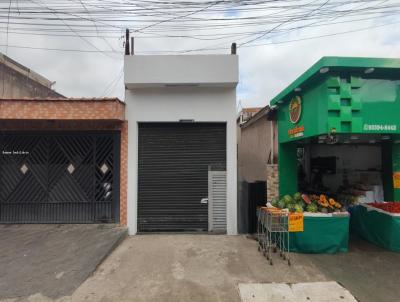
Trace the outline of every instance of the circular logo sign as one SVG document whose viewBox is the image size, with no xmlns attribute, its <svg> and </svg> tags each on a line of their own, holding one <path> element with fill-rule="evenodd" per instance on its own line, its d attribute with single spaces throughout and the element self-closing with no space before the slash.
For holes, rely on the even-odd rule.
<svg viewBox="0 0 400 302">
<path fill-rule="evenodd" d="M 301 99 L 300 96 L 296 96 L 294 97 L 293 97 L 289 104 L 289 114 L 290 120 L 292 123 L 296 123 L 300 120 L 302 109 Z"/>
</svg>

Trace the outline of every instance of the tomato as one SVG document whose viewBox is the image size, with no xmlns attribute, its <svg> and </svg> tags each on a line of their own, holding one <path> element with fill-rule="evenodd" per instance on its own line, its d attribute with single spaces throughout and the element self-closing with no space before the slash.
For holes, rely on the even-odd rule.
<svg viewBox="0 0 400 302">
<path fill-rule="evenodd" d="M 400 213 L 400 202 L 387 202 L 383 203 L 371 203 L 367 204 L 369 205 L 387 212 L 394 213 Z"/>
</svg>

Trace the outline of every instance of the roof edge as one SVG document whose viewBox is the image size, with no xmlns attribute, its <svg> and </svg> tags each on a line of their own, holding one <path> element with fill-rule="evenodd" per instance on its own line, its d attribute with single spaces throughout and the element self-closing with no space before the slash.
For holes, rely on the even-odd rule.
<svg viewBox="0 0 400 302">
<path fill-rule="evenodd" d="M 284 98 L 307 81 L 314 75 L 319 72 L 320 69 L 324 67 L 331 67 L 354 68 L 379 68 L 396 69 L 400 69 L 400 58 L 384 58 L 362 57 L 345 57 L 325 56 L 320 59 L 277 95 L 270 100 L 270 106 L 275 105 Z"/>
<path fill-rule="evenodd" d="M 17 102 L 29 101 L 36 102 L 44 101 L 45 102 L 111 102 L 117 102 L 122 104 L 125 105 L 125 102 L 121 101 L 120 99 L 116 97 L 95 98 L 86 98 L 84 97 L 80 98 L 76 97 L 66 98 L 58 97 L 60 98 L 54 97 L 49 97 L 43 98 L 37 97 L 31 98 L 27 98 L 23 97 L 25 98 L 4 98 L 0 99 L 0 101 Z"/>
<path fill-rule="evenodd" d="M 253 124 L 263 117 L 266 116 L 268 117 L 269 113 L 270 113 L 271 109 L 269 105 L 265 105 L 267 106 L 261 108 L 257 113 L 244 123 L 241 125 L 239 126 L 242 128 L 246 128 Z"/>
</svg>

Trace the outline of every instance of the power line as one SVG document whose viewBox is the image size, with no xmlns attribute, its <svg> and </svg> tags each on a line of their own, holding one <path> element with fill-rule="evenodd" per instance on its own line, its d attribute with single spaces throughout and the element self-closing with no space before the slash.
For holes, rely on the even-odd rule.
<svg viewBox="0 0 400 302">
<path fill-rule="evenodd" d="M 395 22 L 366 27 L 358 29 L 346 31 L 339 32 L 328 34 L 302 38 L 283 41 L 273 42 L 258 44 L 246 45 L 242 47 L 246 48 L 257 47 L 262 46 L 283 44 L 302 41 L 315 39 L 346 34 L 351 33 L 364 31 L 372 29 L 375 29 L 392 25 L 399 24 L 400 22 Z M 92 53 L 98 53 L 100 51 L 92 50 L 76 49 L 56 48 L 34 47 L 30 46 L 16 45 L 8 45 L 9 48 L 15 48 L 37 50 L 57 51 L 64 52 Z M 160 50 L 158 51 L 153 51 L 141 52 L 144 53 L 182 53 L 195 51 L 197 50 L 172 51 L 174 50 Z M 230 47 L 220 47 L 218 48 L 209 48 L 205 50 L 226 50 Z M 122 56 L 122 50 L 121 52 L 106 50 L 101 50 L 100 52 L 113 53 L 120 53 Z M 6 46 L 5 44 L 0 44 L 0 48 Z"/>
<path fill-rule="evenodd" d="M 164 51 L 182 53 L 223 49 L 232 42 L 238 42 L 239 47 L 245 47 L 259 40 L 285 35 L 300 30 L 302 35 L 316 27 L 324 27 L 331 34 L 333 26 L 339 24 L 377 20 L 389 21 L 390 17 L 397 17 L 400 13 L 400 3 L 396 0 L 355 0 L 350 2 L 343 0 L 266 0 L 217 1 L 207 0 L 192 1 L 188 0 L 169 1 L 163 0 L 137 0 L 133 1 L 121 0 L 46 0 L 46 4 L 36 2 L 42 0 L 18 0 L 17 7 L 11 5 L 11 0 L 6 7 L 3 0 L 0 4 L 0 30 L 4 29 L 7 35 L 53 36 L 55 40 L 67 37 L 75 37 L 82 40 L 95 51 L 111 57 L 115 52 L 106 51 L 94 44 L 99 39 L 106 43 L 110 50 L 116 50 L 108 40 L 116 42 L 121 36 L 123 29 L 129 28 L 134 32 L 137 39 L 161 39 L 178 38 L 183 42 L 192 42 L 193 47 L 186 49 L 177 42 L 173 47 L 177 50 Z M 62 51 L 63 47 L 50 47 L 42 46 L 46 50 Z M 89 52 L 85 49 L 64 49 L 69 52 Z M 219 41 L 219 44 L 202 43 L 206 41 Z M 6 37 L 6 45 L 10 43 Z"/>
</svg>

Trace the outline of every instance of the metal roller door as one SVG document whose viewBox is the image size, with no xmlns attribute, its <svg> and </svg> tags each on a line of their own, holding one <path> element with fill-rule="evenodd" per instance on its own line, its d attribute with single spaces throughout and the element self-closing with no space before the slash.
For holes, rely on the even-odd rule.
<svg viewBox="0 0 400 302">
<path fill-rule="evenodd" d="M 90 133 L 86 132 L 74 133 L 32 133 L 3 133 L 0 137 L 1 156 L 0 161 L 0 223 L 104 223 L 119 221 L 119 133 Z"/>
<path fill-rule="evenodd" d="M 138 188 L 138 230 L 143 232 L 148 231 L 208 231 L 208 206 L 206 202 L 208 195 L 208 172 L 210 167 L 218 166 L 224 171 L 226 163 L 226 123 L 139 123 Z"/>
</svg>

